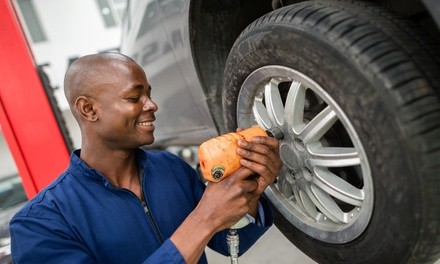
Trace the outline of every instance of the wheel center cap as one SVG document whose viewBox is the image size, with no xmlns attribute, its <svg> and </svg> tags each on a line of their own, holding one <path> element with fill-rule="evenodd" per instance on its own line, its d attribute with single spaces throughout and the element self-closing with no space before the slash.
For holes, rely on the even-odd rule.
<svg viewBox="0 0 440 264">
<path fill-rule="evenodd" d="M 282 160 L 285 165 L 289 167 L 289 169 L 293 171 L 294 172 L 299 172 L 303 164 L 302 158 L 300 158 L 296 152 L 289 146 L 286 144 L 281 146 L 280 151 L 280 155 Z"/>
</svg>

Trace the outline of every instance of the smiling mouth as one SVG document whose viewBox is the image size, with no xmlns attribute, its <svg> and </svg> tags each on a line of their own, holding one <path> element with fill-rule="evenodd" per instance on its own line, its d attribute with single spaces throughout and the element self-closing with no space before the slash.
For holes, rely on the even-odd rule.
<svg viewBox="0 0 440 264">
<path fill-rule="evenodd" d="M 144 126 L 152 126 L 153 124 L 153 122 L 145 121 L 143 122 L 138 122 L 137 125 Z"/>
</svg>

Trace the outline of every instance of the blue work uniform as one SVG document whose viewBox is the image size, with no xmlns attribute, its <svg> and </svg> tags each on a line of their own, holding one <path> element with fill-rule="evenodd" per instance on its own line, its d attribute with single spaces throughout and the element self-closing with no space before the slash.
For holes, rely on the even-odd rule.
<svg viewBox="0 0 440 264">
<path fill-rule="evenodd" d="M 22 208 L 11 220 L 10 227 L 13 259 L 15 263 L 184 263 L 183 257 L 169 238 L 197 205 L 206 186 L 198 180 L 195 170 L 176 156 L 164 151 L 145 151 L 137 148 L 136 152 L 139 170 L 141 171 L 141 184 L 144 197 L 143 202 L 131 191 L 113 186 L 101 173 L 89 167 L 79 158 L 80 150 L 75 150 L 71 156 L 70 164 L 66 171 Z M 252 223 L 240 230 L 240 253 L 245 252 L 268 228 L 273 222 L 272 212 L 266 200 L 260 200 L 264 213 L 264 227 Z M 215 235 L 208 244 L 210 248 L 224 255 L 228 254 L 225 230 Z M 198 263 L 207 263 L 205 253 Z"/>
</svg>

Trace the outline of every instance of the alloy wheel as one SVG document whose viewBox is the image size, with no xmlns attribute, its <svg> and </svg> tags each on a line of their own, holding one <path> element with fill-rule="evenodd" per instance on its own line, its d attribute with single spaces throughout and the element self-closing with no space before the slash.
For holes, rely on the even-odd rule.
<svg viewBox="0 0 440 264">
<path fill-rule="evenodd" d="M 237 106 L 238 127 L 247 127 L 257 124 L 266 129 L 279 128 L 285 136 L 280 142 L 280 155 L 284 165 L 276 183 L 272 184 L 265 193 L 272 203 L 293 225 L 307 234 L 319 240 L 330 243 L 345 243 L 353 240 L 363 232 L 368 224 L 372 214 L 374 197 L 371 170 L 362 143 L 349 119 L 333 98 L 316 82 L 302 73 L 288 67 L 272 65 L 259 68 L 247 77 L 240 90 Z"/>
</svg>

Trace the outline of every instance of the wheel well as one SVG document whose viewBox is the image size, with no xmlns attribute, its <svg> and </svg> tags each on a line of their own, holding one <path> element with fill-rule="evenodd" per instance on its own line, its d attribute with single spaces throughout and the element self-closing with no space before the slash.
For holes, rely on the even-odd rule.
<svg viewBox="0 0 440 264">
<path fill-rule="evenodd" d="M 253 21 L 276 8 L 304 1 L 305 0 L 195 0 L 191 2 L 190 10 L 189 23 L 190 39 L 192 47 L 192 52 L 201 83 L 207 98 L 207 102 L 219 131 L 225 132 L 222 116 L 221 101 L 221 91 L 224 66 L 230 50 L 236 39 L 243 30 L 248 25 Z M 392 11 L 410 19 L 417 23 L 435 38 L 440 41 L 440 32 L 432 18 L 421 1 L 407 0 L 370 0 L 373 2 L 381 4 L 392 10 Z"/>
<path fill-rule="evenodd" d="M 201 83 L 207 98 L 207 102 L 210 108 L 219 131 L 225 132 L 221 114 L 221 91 L 223 72 L 225 64 L 230 50 L 236 39 L 244 28 L 253 21 L 259 17 L 273 10 L 271 6 L 271 1 L 263 0 L 196 0 L 191 3 L 191 8 L 189 22 L 191 43 L 193 56 Z"/>
</svg>

